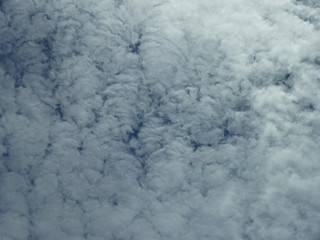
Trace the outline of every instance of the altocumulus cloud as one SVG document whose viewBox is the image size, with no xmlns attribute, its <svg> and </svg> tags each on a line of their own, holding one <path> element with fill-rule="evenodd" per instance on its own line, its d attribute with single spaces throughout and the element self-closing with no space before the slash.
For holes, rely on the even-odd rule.
<svg viewBox="0 0 320 240">
<path fill-rule="evenodd" d="M 314 0 L 255 1 L 251 0 L 212 1 L 134 0 L 55 1 L 25 0 L 1 0 L 0 6 L 0 240 L 80 240 L 160 240 L 164 239 L 273 240 L 315 240 L 320 238 L 320 121 L 320 4 Z"/>
</svg>

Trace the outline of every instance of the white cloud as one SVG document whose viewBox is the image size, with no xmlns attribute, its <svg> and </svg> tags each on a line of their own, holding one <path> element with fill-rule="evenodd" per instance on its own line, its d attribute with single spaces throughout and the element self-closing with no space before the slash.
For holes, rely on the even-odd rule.
<svg viewBox="0 0 320 240">
<path fill-rule="evenodd" d="M 219 1 L 156 1 L 96 0 L 92 2 L 63 0 L 54 2 L 30 1 L 0 1 L 0 184 L 0 239 L 248 239 L 319 239 L 320 210 L 318 189 L 320 185 L 318 155 L 319 129 L 319 10 L 317 1 L 256 1 L 247 0 Z"/>
</svg>

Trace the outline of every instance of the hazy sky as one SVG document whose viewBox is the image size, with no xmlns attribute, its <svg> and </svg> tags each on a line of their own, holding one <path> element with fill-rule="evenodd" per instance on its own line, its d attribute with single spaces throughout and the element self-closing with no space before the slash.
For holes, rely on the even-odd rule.
<svg viewBox="0 0 320 240">
<path fill-rule="evenodd" d="M 165 0 L 161 1 L 139 0 L 1 0 L 0 8 L 0 240 L 7 240 L 271 240 L 320 240 L 320 5 L 318 0 Z"/>
</svg>

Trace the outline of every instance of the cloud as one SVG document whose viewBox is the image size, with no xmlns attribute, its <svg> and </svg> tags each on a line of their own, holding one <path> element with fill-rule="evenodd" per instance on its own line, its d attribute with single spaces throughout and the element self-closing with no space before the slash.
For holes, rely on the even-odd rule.
<svg viewBox="0 0 320 240">
<path fill-rule="evenodd" d="M 320 233 L 318 158 L 319 126 L 319 68 L 319 8 L 315 1 L 223 1 L 133 1 L 96 0 L 92 2 L 63 0 L 49 3 L 37 1 L 0 1 L 0 168 L 0 239 L 239 239 L 317 239 Z"/>
</svg>

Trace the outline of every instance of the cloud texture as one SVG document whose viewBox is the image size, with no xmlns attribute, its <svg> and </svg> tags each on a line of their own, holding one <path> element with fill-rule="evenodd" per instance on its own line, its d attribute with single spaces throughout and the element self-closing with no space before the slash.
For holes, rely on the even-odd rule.
<svg viewBox="0 0 320 240">
<path fill-rule="evenodd" d="M 159 239 L 278 240 L 315 240 L 320 238 L 320 150 L 319 146 L 320 138 L 320 8 L 318 1 L 310 0 L 255 1 L 251 0 L 214 1 L 132 0 L 57 1 L 41 0 L 1 0 L 0 6 L 0 240 L 59 240 L 155 240 Z"/>
</svg>

